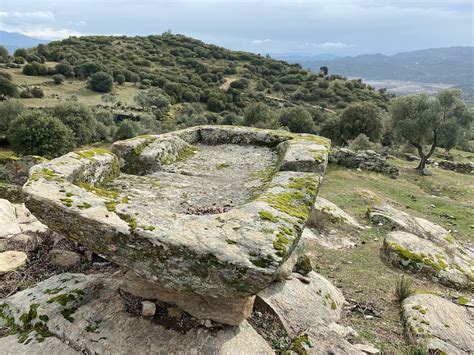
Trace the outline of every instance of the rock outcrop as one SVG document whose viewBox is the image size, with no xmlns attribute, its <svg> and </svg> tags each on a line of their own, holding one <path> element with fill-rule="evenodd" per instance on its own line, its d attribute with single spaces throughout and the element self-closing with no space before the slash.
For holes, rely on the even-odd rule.
<svg viewBox="0 0 474 355">
<path fill-rule="evenodd" d="M 371 150 L 359 151 L 355 152 L 345 148 L 341 148 L 339 149 L 332 149 L 329 159 L 330 163 L 350 168 L 357 168 L 359 169 L 377 172 L 387 175 L 392 178 L 396 178 L 399 174 L 399 170 L 396 166 L 392 165 L 386 161 L 386 158 Z"/>
<path fill-rule="evenodd" d="M 0 198 L 0 252 L 21 248 L 21 250 L 33 249 L 38 242 L 38 235 L 47 231 L 48 229 L 45 225 L 38 221 L 23 204 L 13 204 L 7 200 Z"/>
<path fill-rule="evenodd" d="M 203 325 L 195 323 L 184 315 L 179 320 L 165 317 L 163 312 L 151 319 L 146 319 L 130 313 L 129 307 L 134 306 L 119 294 L 117 281 L 107 275 L 87 275 L 65 273 L 46 280 L 34 287 L 18 293 L 4 300 L 0 308 L 0 325 L 9 328 L 10 336 L 0 338 L 0 349 L 7 349 L 12 353 L 47 354 L 46 345 L 50 346 L 48 353 L 75 354 L 149 354 L 153 353 L 220 354 L 273 354 L 272 349 L 245 320 L 240 326 L 234 327 L 229 326 L 218 329 L 208 329 Z M 180 330 L 184 324 L 186 331 Z"/>
<path fill-rule="evenodd" d="M 310 215 L 310 220 L 312 219 L 317 221 L 326 219 L 328 221 L 334 224 L 345 224 L 351 227 L 358 229 L 364 229 L 364 227 L 357 222 L 357 220 L 341 209 L 336 205 L 328 200 L 321 197 L 317 197 L 316 201 Z"/>
<path fill-rule="evenodd" d="M 474 261 L 472 257 L 454 238 L 447 230 L 440 226 L 424 219 L 412 216 L 389 205 L 375 206 L 368 212 L 370 218 L 373 223 L 392 226 L 395 230 L 387 235 L 384 241 L 384 252 L 388 260 L 397 267 L 405 268 L 415 272 L 421 272 L 434 278 L 434 280 L 451 287 L 460 288 L 472 288 L 474 284 Z"/>
<path fill-rule="evenodd" d="M 403 316 L 406 323 L 406 329 L 413 342 L 425 345 L 429 353 L 460 354 L 471 354 L 474 349 L 474 312 L 472 308 L 468 308 L 458 305 L 438 296 L 430 294 L 418 294 L 405 299 L 402 305 Z"/>
<path fill-rule="evenodd" d="M 274 280 L 282 264 L 289 258 L 296 247 L 315 199 L 327 160 L 328 140 L 312 135 L 297 135 L 286 132 L 222 126 L 193 127 L 193 128 L 156 136 L 145 136 L 113 144 L 113 153 L 99 149 L 71 153 L 32 168 L 30 178 L 23 190 L 27 207 L 53 230 L 79 242 L 92 251 L 113 262 L 135 271 L 139 275 L 172 292 L 196 296 L 196 302 L 204 297 L 211 301 L 223 298 L 235 301 L 229 309 L 239 304 L 244 315 L 250 299 Z M 234 168 L 229 161 L 216 161 L 212 167 L 206 157 L 217 157 L 229 151 L 228 157 L 242 155 Z M 235 186 L 227 187 L 219 180 L 219 176 L 231 177 L 234 173 L 240 176 Z M 256 172 L 250 164 L 252 155 L 265 164 Z M 241 322 L 243 318 L 233 320 L 231 324 Z M 223 189 L 213 189 L 214 183 Z"/>
</svg>

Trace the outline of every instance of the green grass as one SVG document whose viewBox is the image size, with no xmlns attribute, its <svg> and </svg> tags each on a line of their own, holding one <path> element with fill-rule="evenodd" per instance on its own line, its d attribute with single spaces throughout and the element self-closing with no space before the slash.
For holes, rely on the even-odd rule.
<svg viewBox="0 0 474 355">
<path fill-rule="evenodd" d="M 45 96 L 41 99 L 32 98 L 24 99 L 15 99 L 29 107 L 47 107 L 56 105 L 74 96 L 77 97 L 77 102 L 85 104 L 89 106 L 102 105 L 107 105 L 101 99 L 103 93 L 94 92 L 87 88 L 87 81 L 82 81 L 71 78 L 67 78 L 62 85 L 57 85 L 52 82 L 51 76 L 27 76 L 22 74 L 22 69 L 6 69 L 0 68 L 0 71 L 7 72 L 12 75 L 12 81 L 17 85 L 33 87 L 36 86 L 41 87 Z M 138 87 L 131 83 L 124 83 L 124 85 L 114 85 L 114 92 L 117 96 L 117 101 L 129 106 L 136 106 L 133 99 L 139 91 Z"/>
<path fill-rule="evenodd" d="M 401 165 L 400 177 L 395 180 L 380 174 L 365 171 L 359 172 L 342 168 L 329 167 L 326 173 L 324 183 L 320 190 L 320 196 L 327 198 L 359 219 L 364 219 L 367 210 L 373 203 L 391 202 L 399 208 L 416 216 L 423 217 L 448 229 L 452 230 L 455 237 L 474 241 L 474 230 L 470 227 L 474 213 L 474 178 L 468 175 L 440 169 L 431 169 L 433 176 L 422 176 L 413 170 L 415 163 L 408 163 L 396 160 L 391 160 L 392 163 Z M 367 197 L 367 190 L 375 195 L 374 200 Z M 454 220 L 447 216 L 454 216 Z"/>
</svg>

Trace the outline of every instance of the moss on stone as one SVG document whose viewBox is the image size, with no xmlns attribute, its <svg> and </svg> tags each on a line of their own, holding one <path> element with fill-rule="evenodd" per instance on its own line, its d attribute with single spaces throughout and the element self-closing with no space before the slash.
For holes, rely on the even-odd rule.
<svg viewBox="0 0 474 355">
<path fill-rule="evenodd" d="M 51 298 L 47 300 L 47 303 L 57 303 L 61 305 L 61 306 L 65 306 L 69 303 L 74 302 L 78 299 L 82 298 L 82 296 L 84 293 L 82 290 L 78 289 L 74 289 L 66 293 L 60 294 Z"/>
<path fill-rule="evenodd" d="M 92 207 L 91 204 L 90 204 L 86 202 L 81 203 L 83 204 L 76 206 L 80 209 L 87 209 Z"/>
<path fill-rule="evenodd" d="M 61 179 L 57 173 L 50 169 L 44 168 L 44 169 L 33 172 L 31 176 L 31 180 L 36 181 L 37 181 L 41 178 L 43 178 L 46 180 L 50 181 L 52 180 L 63 181 L 63 179 Z"/>
<path fill-rule="evenodd" d="M 281 257 L 285 256 L 287 252 L 287 247 L 291 244 L 291 240 L 283 233 L 279 232 L 281 233 L 278 233 L 276 239 L 273 243 L 273 246 L 276 251 L 276 254 Z"/>
<path fill-rule="evenodd" d="M 427 309 L 420 305 L 415 305 L 411 307 L 413 308 L 412 309 L 416 310 L 420 313 L 424 315 L 427 313 Z"/>
<path fill-rule="evenodd" d="M 274 223 L 277 223 L 279 220 L 279 218 L 275 216 L 271 213 L 267 211 L 261 211 L 260 210 L 259 215 L 261 219 L 270 221 Z"/>
<path fill-rule="evenodd" d="M 78 185 L 82 188 L 88 191 L 93 193 L 98 196 L 102 197 L 111 198 L 115 199 L 119 197 L 119 192 L 114 190 L 106 189 L 108 188 L 101 187 L 88 183 L 84 182 L 80 182 Z"/>
<path fill-rule="evenodd" d="M 155 227 L 151 225 L 146 225 L 148 226 L 142 226 L 141 228 L 148 231 L 152 231 L 155 230 Z"/>
<path fill-rule="evenodd" d="M 226 162 L 224 162 L 222 163 L 216 164 L 216 169 L 220 169 L 218 170 L 230 167 L 230 163 Z"/>
<path fill-rule="evenodd" d="M 108 211 L 110 212 L 114 212 L 116 209 L 117 202 L 115 201 L 107 201 L 106 203 L 105 201 L 105 206 Z"/>
<path fill-rule="evenodd" d="M 47 289 L 42 293 L 50 295 L 56 294 L 63 290 L 66 287 L 59 287 L 57 288 L 51 289 Z"/>
<path fill-rule="evenodd" d="M 63 204 L 64 205 L 68 207 L 72 207 L 73 200 L 70 198 L 60 198 L 60 200 Z"/>
<path fill-rule="evenodd" d="M 131 230 L 135 230 L 137 227 L 137 223 L 135 219 L 131 216 L 127 214 L 119 213 L 116 214 L 123 220 L 128 223 L 129 226 Z"/>
<path fill-rule="evenodd" d="M 291 350 L 295 352 L 299 355 L 305 355 L 308 353 L 305 349 L 305 345 L 310 347 L 311 345 L 308 335 L 306 333 L 299 335 L 293 339 L 290 349 Z"/>
<path fill-rule="evenodd" d="M 421 255 L 415 253 L 405 248 L 398 244 L 391 242 L 387 242 L 388 246 L 398 254 L 402 259 L 412 261 L 415 263 L 425 265 L 435 270 L 445 270 L 449 265 L 443 260 L 445 259 L 441 259 L 442 262 L 439 261 L 437 262 L 428 256 L 423 254 Z"/>
<path fill-rule="evenodd" d="M 468 304 L 469 300 L 466 296 L 461 296 L 458 298 L 458 302 L 460 305 L 464 305 Z"/>
<path fill-rule="evenodd" d="M 95 156 L 100 155 L 113 155 L 113 153 L 106 149 L 100 148 L 94 148 L 92 149 L 75 152 L 80 158 L 86 159 L 93 160 Z"/>
</svg>

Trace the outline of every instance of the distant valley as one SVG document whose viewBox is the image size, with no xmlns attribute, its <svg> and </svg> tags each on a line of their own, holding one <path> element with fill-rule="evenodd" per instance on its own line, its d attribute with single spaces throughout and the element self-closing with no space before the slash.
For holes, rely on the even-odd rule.
<svg viewBox="0 0 474 355">
<path fill-rule="evenodd" d="M 306 57 L 299 55 L 292 56 L 288 54 L 282 55 L 275 55 L 275 57 L 300 64 L 313 71 L 319 71 L 320 66 L 328 66 L 329 72 L 350 77 L 362 78 L 376 88 L 385 87 L 390 91 L 399 94 L 419 92 L 423 91 L 432 92 L 445 87 L 456 87 L 463 90 L 465 99 L 472 104 L 474 103 L 474 47 L 451 47 L 443 48 L 427 49 L 400 53 L 389 56 L 378 54 L 362 55 L 351 57 L 338 57 L 332 58 L 327 55 L 311 57 Z"/>
</svg>

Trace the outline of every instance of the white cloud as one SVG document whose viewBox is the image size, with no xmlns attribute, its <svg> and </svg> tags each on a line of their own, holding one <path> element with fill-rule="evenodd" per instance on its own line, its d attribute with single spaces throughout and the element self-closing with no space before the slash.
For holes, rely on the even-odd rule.
<svg viewBox="0 0 474 355">
<path fill-rule="evenodd" d="M 64 29 L 46 28 L 42 27 L 38 28 L 26 30 L 17 31 L 23 34 L 34 38 L 45 39 L 51 40 L 62 39 L 72 36 L 80 36 L 84 34 L 73 30 L 68 29 Z"/>
<path fill-rule="evenodd" d="M 22 22 L 55 21 L 55 14 L 49 11 L 45 11 L 23 12 L 14 11 L 12 12 L 0 12 L 0 18 L 2 22 L 13 23 Z"/>
<path fill-rule="evenodd" d="M 256 45 L 261 44 L 270 43 L 274 41 L 270 39 L 264 39 L 262 40 L 254 40 L 250 43 L 254 44 L 258 44 Z"/>
<path fill-rule="evenodd" d="M 342 43 L 343 42 L 324 42 L 326 43 L 321 43 L 316 45 L 316 47 L 327 50 L 334 50 L 348 48 L 354 47 L 354 45 Z"/>
</svg>

